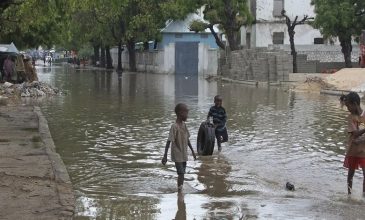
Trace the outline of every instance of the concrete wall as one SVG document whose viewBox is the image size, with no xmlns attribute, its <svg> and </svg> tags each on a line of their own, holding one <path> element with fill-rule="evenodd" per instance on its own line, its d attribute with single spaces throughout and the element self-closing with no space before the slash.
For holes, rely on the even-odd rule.
<svg viewBox="0 0 365 220">
<path fill-rule="evenodd" d="M 175 45 L 176 44 L 172 43 L 166 46 L 165 46 L 164 50 L 148 51 L 136 51 L 136 62 L 138 71 L 167 74 L 175 74 Z M 210 48 L 210 46 L 205 44 L 200 43 L 198 50 L 199 57 L 198 70 L 198 74 L 202 76 L 209 75 L 217 75 L 218 67 L 219 50 Z M 129 69 L 129 58 L 128 51 L 124 50 L 122 54 L 122 63 L 123 69 Z M 116 69 L 118 60 L 118 50 L 116 46 L 111 49 L 111 53 L 113 61 L 113 65 Z"/>
<path fill-rule="evenodd" d="M 221 54 L 219 62 L 219 73 L 223 76 L 231 79 L 240 80 L 248 80 L 269 82 L 286 81 L 289 79 L 289 73 L 292 72 L 292 60 L 291 56 L 284 51 L 280 50 L 269 50 L 262 48 L 257 48 L 253 49 L 246 49 L 235 51 L 225 54 Z"/>
<path fill-rule="evenodd" d="M 203 44 L 199 44 L 199 60 L 198 67 L 199 75 L 217 75 L 218 65 L 218 60 L 219 50 L 217 49 L 213 49 L 208 47 L 210 46 Z"/>
<path fill-rule="evenodd" d="M 309 60 L 307 59 L 307 55 L 303 54 L 298 54 L 297 59 L 298 73 L 325 73 L 332 70 L 338 70 L 346 67 L 344 61 L 340 62 L 333 61 L 327 62 L 322 62 L 318 60 Z M 354 62 L 352 63 L 353 67 L 359 67 L 358 62 Z"/>
</svg>

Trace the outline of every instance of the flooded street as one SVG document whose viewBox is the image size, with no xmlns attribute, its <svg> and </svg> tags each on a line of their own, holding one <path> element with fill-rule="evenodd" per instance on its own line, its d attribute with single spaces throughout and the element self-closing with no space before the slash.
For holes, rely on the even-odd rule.
<svg viewBox="0 0 365 220">
<path fill-rule="evenodd" d="M 338 97 L 321 95 L 288 92 L 284 87 L 258 88 L 252 86 L 217 82 L 191 77 L 176 77 L 172 75 L 162 75 L 139 73 L 124 73 L 120 75 L 114 72 L 78 70 L 65 66 L 38 67 L 39 78 L 67 93 L 63 96 L 47 98 L 37 101 L 48 121 L 57 150 L 66 165 L 75 190 L 77 202 L 75 219 L 265 219 L 365 219 L 365 201 L 362 195 L 362 175 L 359 170 L 355 175 L 352 198 L 347 197 L 346 180 L 347 170 L 342 167 L 346 140 L 346 109 L 340 109 Z M 174 106 L 180 102 L 186 103 L 190 109 L 187 126 L 191 134 L 190 140 L 195 150 L 198 127 L 206 116 L 216 94 L 221 94 L 228 117 L 229 142 L 223 145 L 223 151 L 218 154 L 216 148 L 212 156 L 199 157 L 196 161 L 189 157 L 183 195 L 178 195 L 176 181 L 177 175 L 169 153 L 167 166 L 163 166 L 161 162 L 170 126 L 175 119 Z M 295 185 L 296 191 L 287 191 L 284 186 L 289 181 Z"/>
</svg>

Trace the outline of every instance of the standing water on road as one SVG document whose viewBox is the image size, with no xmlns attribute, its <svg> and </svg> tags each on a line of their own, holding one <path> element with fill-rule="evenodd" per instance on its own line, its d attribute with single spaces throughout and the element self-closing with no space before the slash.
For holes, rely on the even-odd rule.
<svg viewBox="0 0 365 220">
<path fill-rule="evenodd" d="M 365 217 L 365 201 L 362 197 L 362 176 L 359 170 L 355 177 L 352 198 L 346 196 L 346 169 L 342 168 L 346 139 L 346 110 L 340 108 L 338 97 L 290 92 L 285 89 L 276 87 L 264 88 L 230 83 L 210 82 L 200 78 L 138 73 L 118 73 L 93 70 L 78 70 L 65 66 L 55 66 L 51 68 L 38 68 L 39 78 L 64 91 L 66 95 L 38 101 L 48 121 L 57 150 L 66 164 L 76 193 L 76 219 L 354 219 Z M 190 110 L 187 125 L 191 135 L 190 139 L 195 150 L 197 133 L 200 124 L 205 118 L 216 94 L 221 94 L 228 117 L 229 142 L 223 145 L 223 150 L 218 154 L 216 148 L 213 155 L 200 157 L 195 161 L 189 156 L 183 194 L 177 195 L 176 180 L 177 176 L 173 162 L 169 161 L 166 166 L 160 165 L 170 126 L 175 119 L 174 106 L 179 102 L 187 103 Z M 295 191 L 288 191 L 284 188 L 287 181 L 295 185 Z"/>
</svg>

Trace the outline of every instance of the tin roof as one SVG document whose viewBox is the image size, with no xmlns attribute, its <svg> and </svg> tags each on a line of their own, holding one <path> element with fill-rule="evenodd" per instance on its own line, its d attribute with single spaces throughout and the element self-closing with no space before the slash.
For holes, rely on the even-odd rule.
<svg viewBox="0 0 365 220">
<path fill-rule="evenodd" d="M 10 44 L 0 44 L 0 52 L 7 53 L 19 53 L 18 49 L 16 47 L 13 42 Z"/>
</svg>

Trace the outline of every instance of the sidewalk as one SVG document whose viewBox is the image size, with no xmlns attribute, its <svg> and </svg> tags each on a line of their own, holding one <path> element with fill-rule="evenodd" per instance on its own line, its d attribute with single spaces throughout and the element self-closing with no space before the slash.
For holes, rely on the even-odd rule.
<svg viewBox="0 0 365 220">
<path fill-rule="evenodd" d="M 55 147 L 49 131 L 47 122 L 38 107 L 26 106 L 0 106 L 0 219 L 25 219 L 29 220 L 34 219 L 72 219 L 74 211 L 74 196 L 72 186 L 66 169 L 60 157 L 55 151 Z"/>
</svg>

